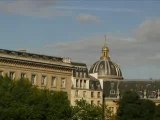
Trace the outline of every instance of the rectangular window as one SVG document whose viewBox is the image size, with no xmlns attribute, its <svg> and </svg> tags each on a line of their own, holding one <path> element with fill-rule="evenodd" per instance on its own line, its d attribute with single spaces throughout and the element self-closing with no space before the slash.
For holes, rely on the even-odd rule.
<svg viewBox="0 0 160 120">
<path fill-rule="evenodd" d="M 95 104 L 94 103 L 93 99 L 92 101 L 91 99 L 91 105 Z"/>
<path fill-rule="evenodd" d="M 78 79 L 76 79 L 76 88 L 79 87 L 78 83 Z"/>
<path fill-rule="evenodd" d="M 94 96 L 94 92 L 91 92 L 91 98 L 95 97 Z"/>
<path fill-rule="evenodd" d="M 78 72 L 76 72 L 76 77 L 80 77 L 78 75 Z"/>
<path fill-rule="evenodd" d="M 84 72 L 82 72 L 82 78 L 84 78 Z"/>
<path fill-rule="evenodd" d="M 56 77 L 52 77 L 51 82 L 51 87 L 56 87 L 57 85 L 56 84 L 57 80 Z"/>
<path fill-rule="evenodd" d="M 84 80 L 83 88 L 86 88 L 86 80 Z"/>
<path fill-rule="evenodd" d="M 110 94 L 115 94 L 115 90 L 110 90 Z"/>
<path fill-rule="evenodd" d="M 21 73 L 21 79 L 26 78 L 26 74 L 25 73 Z"/>
<path fill-rule="evenodd" d="M 80 72 L 80 76 L 82 79 L 82 72 Z"/>
<path fill-rule="evenodd" d="M 86 78 L 86 72 L 84 72 L 84 78 Z"/>
<path fill-rule="evenodd" d="M 31 76 L 31 84 L 34 85 L 36 84 L 36 76 L 37 75 L 33 74 Z"/>
<path fill-rule="evenodd" d="M 83 91 L 83 97 L 86 97 L 86 91 Z"/>
<path fill-rule="evenodd" d="M 97 98 L 101 98 L 100 93 L 99 91 L 97 94 Z"/>
<path fill-rule="evenodd" d="M 82 80 L 80 80 L 80 88 L 82 88 Z"/>
<path fill-rule="evenodd" d="M 47 77 L 44 75 L 42 75 L 41 81 L 41 85 L 44 86 L 45 86 L 47 81 Z"/>
<path fill-rule="evenodd" d="M 114 111 L 114 107 L 109 107 L 109 109 L 111 112 L 112 114 Z"/>
<path fill-rule="evenodd" d="M 94 84 L 92 83 L 91 85 L 91 89 L 94 89 Z"/>
<path fill-rule="evenodd" d="M 61 78 L 61 88 L 65 88 L 66 86 L 66 79 L 65 78 Z"/>
<path fill-rule="evenodd" d="M 0 76 L 3 76 L 3 71 L 0 71 Z"/>
<path fill-rule="evenodd" d="M 15 72 L 9 72 L 9 76 L 11 79 L 15 79 Z"/>
<path fill-rule="evenodd" d="M 97 101 L 97 105 L 100 105 L 100 101 Z"/>
<path fill-rule="evenodd" d="M 75 90 L 75 97 L 78 97 L 78 90 Z"/>
</svg>

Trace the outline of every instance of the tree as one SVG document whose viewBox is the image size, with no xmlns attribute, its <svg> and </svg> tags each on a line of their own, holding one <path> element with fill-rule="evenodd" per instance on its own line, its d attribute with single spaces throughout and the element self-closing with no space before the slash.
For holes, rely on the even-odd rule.
<svg viewBox="0 0 160 120">
<path fill-rule="evenodd" d="M 1 75 L 0 80 L 0 120 L 70 120 L 72 111 L 69 102 L 67 95 L 67 93 L 63 92 L 58 92 L 38 89 L 36 86 L 32 86 L 30 82 L 26 79 L 17 80 L 13 80 L 6 76 L 4 79 Z"/>
<path fill-rule="evenodd" d="M 141 102 L 141 106 L 140 104 L 141 108 L 141 115 L 144 120 L 153 120 L 155 112 L 155 103 L 153 101 L 146 99 L 142 99 Z"/>
<path fill-rule="evenodd" d="M 66 92 L 60 92 L 50 91 L 45 89 L 43 90 L 31 85 L 31 84 L 28 79 L 13 80 L 8 77 L 4 77 L 0 76 L 0 120 L 102 120 L 103 110 L 103 109 L 102 105 L 92 105 L 83 100 L 78 101 L 76 102 L 77 106 L 70 106 L 70 103 L 68 99 L 67 94 Z M 106 105 L 105 107 L 105 115 L 107 115 L 107 118 L 111 118 L 111 113 L 107 107 Z"/>
<path fill-rule="evenodd" d="M 76 101 L 76 106 L 73 107 L 73 115 L 72 119 L 75 120 L 101 120 L 102 118 L 102 110 L 101 106 L 92 105 L 88 103 L 84 100 L 82 99 L 83 100 Z"/>
<path fill-rule="evenodd" d="M 119 107 L 117 111 L 117 120 L 153 120 L 153 118 L 155 110 L 155 105 L 152 101 L 148 100 L 140 99 L 140 98 L 136 92 L 130 91 L 126 91 L 128 92 L 125 92 L 119 102 Z"/>
<path fill-rule="evenodd" d="M 155 107 L 155 111 L 154 118 L 153 120 L 160 120 L 160 105 L 159 105 Z"/>
<path fill-rule="evenodd" d="M 85 100 L 81 99 L 82 100 L 76 101 L 76 106 L 73 107 L 73 113 L 72 113 L 73 115 L 72 120 L 103 120 L 103 105 L 99 105 L 91 104 L 87 103 Z M 108 120 L 113 120 L 113 117 L 111 112 L 105 104 L 104 108 L 105 112 L 105 116 L 107 119 Z"/>
</svg>

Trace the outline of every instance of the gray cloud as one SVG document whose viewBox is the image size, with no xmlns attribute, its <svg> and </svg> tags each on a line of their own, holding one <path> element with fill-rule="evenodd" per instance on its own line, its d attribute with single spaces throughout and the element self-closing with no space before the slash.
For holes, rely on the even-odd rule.
<svg viewBox="0 0 160 120">
<path fill-rule="evenodd" d="M 160 65 L 159 60 L 160 62 L 160 52 L 159 54 L 160 49 L 159 44 L 160 46 L 160 20 L 152 20 L 148 21 L 149 20 L 145 21 L 141 24 L 139 26 L 135 31 L 134 37 L 128 37 L 128 38 L 120 36 L 113 34 L 109 34 L 109 38 L 108 42 L 110 50 L 111 59 L 115 62 L 119 64 L 123 69 L 127 69 L 128 71 L 132 71 L 136 72 L 133 74 L 140 74 L 135 70 L 138 69 L 141 74 L 145 74 L 143 72 L 147 71 L 146 69 L 148 68 L 148 73 L 145 73 L 146 77 L 150 76 L 154 77 L 149 74 L 153 72 L 154 71 L 150 70 L 151 67 L 155 67 L 155 71 L 158 70 L 158 71 L 154 73 L 155 77 L 159 77 L 160 78 L 159 74 L 160 70 L 159 69 Z M 95 61 L 99 59 L 101 52 L 101 46 L 102 48 L 104 42 L 104 38 L 103 35 L 97 35 L 83 39 L 66 43 L 59 43 L 45 46 L 45 49 L 46 53 L 50 53 L 48 52 L 52 50 L 58 50 L 53 54 L 56 55 L 67 56 L 71 57 L 74 61 L 77 61 L 84 62 L 88 64 L 88 66 L 92 65 Z"/>
<path fill-rule="evenodd" d="M 97 8 L 90 7 L 72 6 L 65 6 L 60 3 L 64 3 L 67 1 L 59 0 L 2 0 L 4 1 L 0 1 L 0 12 L 4 12 L 10 14 L 22 15 L 29 16 L 37 16 L 41 17 L 56 16 L 66 16 L 71 15 L 72 12 L 76 10 L 85 11 L 98 11 L 113 12 L 120 13 L 118 12 L 135 13 L 139 13 L 140 11 L 135 10 L 128 8 L 108 8 L 104 7 L 100 8 L 96 7 Z M 76 18 L 82 22 L 90 21 L 90 20 L 94 21 L 98 21 L 98 18 L 95 16 L 84 14 L 80 15 Z M 76 1 L 71 1 L 74 2 Z"/>
<path fill-rule="evenodd" d="M 153 20 L 147 20 L 139 26 L 135 33 L 136 33 L 136 39 L 141 40 L 143 43 L 143 41 L 154 42 L 159 42 L 160 40 L 160 19 L 155 19 Z"/>
<path fill-rule="evenodd" d="M 102 11 L 106 12 L 121 13 L 121 12 L 124 13 L 139 13 L 140 11 L 133 9 L 135 10 L 128 8 L 115 8 L 111 7 L 113 8 L 105 7 L 100 7 L 102 8 L 98 7 L 87 7 L 73 6 L 59 6 L 55 8 L 59 9 L 68 10 L 73 10 L 88 11 L 97 11 L 104 12 Z"/>
<path fill-rule="evenodd" d="M 58 1 L 56 0 L 14 0 L 12 1 L 0 1 L 0 11 L 3 12 L 10 14 L 14 14 L 28 16 L 37 16 L 41 17 L 56 16 L 64 16 L 69 14 L 71 13 L 67 11 L 55 10 L 53 12 L 53 8 L 52 10 L 49 8 L 56 5 Z"/>
<path fill-rule="evenodd" d="M 82 23 L 89 23 L 93 22 L 98 23 L 100 22 L 100 19 L 96 16 L 88 14 L 81 14 L 77 16 L 76 19 L 78 21 Z"/>
</svg>

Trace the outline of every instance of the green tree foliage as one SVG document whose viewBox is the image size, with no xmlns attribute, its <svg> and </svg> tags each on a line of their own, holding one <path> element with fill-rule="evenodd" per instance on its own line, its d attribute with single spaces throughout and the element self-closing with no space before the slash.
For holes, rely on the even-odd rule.
<svg viewBox="0 0 160 120">
<path fill-rule="evenodd" d="M 136 92 L 128 91 L 123 94 L 122 99 L 120 99 L 119 106 L 119 108 L 117 112 L 117 120 L 153 120 L 154 118 L 155 109 L 155 105 L 152 101 L 143 99 L 140 99 L 140 98 Z"/>
<path fill-rule="evenodd" d="M 55 92 L 44 89 L 45 90 L 39 89 L 35 86 L 32 86 L 30 82 L 27 79 L 13 80 L 8 77 L 4 77 L 0 76 L 0 120 L 102 120 L 103 110 L 103 109 L 102 105 L 96 106 L 97 105 L 92 105 L 83 100 L 77 101 L 76 103 L 77 105 L 73 107 L 73 105 L 71 108 L 67 95 L 67 93 L 63 92 Z M 105 105 L 105 115 L 108 115 L 107 118 L 111 117 L 111 113 L 107 108 Z"/>
<path fill-rule="evenodd" d="M 155 107 L 155 111 L 154 118 L 153 120 L 160 120 L 160 105 L 159 105 Z"/>
<path fill-rule="evenodd" d="M 84 100 L 79 100 L 81 101 L 76 101 L 76 106 L 73 107 L 73 115 L 72 119 L 75 120 L 102 120 L 102 111 L 103 113 L 102 108 L 101 106 L 97 106 L 93 104 L 94 105 L 92 105 L 88 103 Z"/>
<path fill-rule="evenodd" d="M 46 90 L 41 90 L 31 85 L 29 81 L 24 79 L 18 80 L 11 80 L 10 78 L 6 77 L 0 77 L 0 120 L 69 120 L 72 114 L 72 110 L 69 103 L 68 98 L 66 93 L 62 92 L 54 92 Z"/>
<path fill-rule="evenodd" d="M 106 119 L 107 117 L 107 120 L 114 120 L 114 118 L 113 114 L 108 108 L 106 105 L 102 106 L 104 105 L 100 105 L 90 104 L 85 101 L 86 100 L 80 99 L 82 100 L 76 101 L 76 106 L 73 107 L 73 111 L 72 113 L 73 115 L 72 120 L 104 120 L 103 115 L 104 115 Z M 104 111 L 103 109 L 104 106 Z"/>
</svg>

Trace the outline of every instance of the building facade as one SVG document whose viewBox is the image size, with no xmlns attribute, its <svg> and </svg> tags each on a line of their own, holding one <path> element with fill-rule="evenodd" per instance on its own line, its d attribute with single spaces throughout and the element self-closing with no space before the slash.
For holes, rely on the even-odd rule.
<svg viewBox="0 0 160 120">
<path fill-rule="evenodd" d="M 76 104 L 75 101 L 78 100 L 82 99 L 87 101 L 89 103 L 99 105 L 97 104 L 102 104 L 102 88 L 101 90 L 100 82 L 92 77 L 88 75 L 88 69 L 86 64 L 78 63 L 72 63 L 73 67 L 72 83 L 71 94 L 71 104 L 74 105 Z"/>
<path fill-rule="evenodd" d="M 16 80 L 19 79 L 24 78 L 28 78 L 32 85 L 36 86 L 41 89 L 47 89 L 55 91 L 62 91 L 67 92 L 71 105 L 75 105 L 75 101 L 78 100 L 83 99 L 92 104 L 101 104 L 102 102 L 102 90 L 99 81 L 89 76 L 87 65 L 83 63 L 79 63 L 73 62 L 68 58 L 55 57 L 51 56 L 43 55 L 38 54 L 28 53 L 25 51 L 16 51 L 0 49 L 0 75 L 4 76 L 6 75 L 12 79 Z"/>
<path fill-rule="evenodd" d="M 28 78 L 32 84 L 33 85 L 37 86 L 38 88 L 45 89 L 53 90 L 58 91 L 63 91 L 68 93 L 69 98 L 70 100 L 71 83 L 72 69 L 72 65 L 71 65 L 69 60 L 65 58 L 55 57 L 43 55 L 33 54 L 25 52 L 17 51 L 4 50 L 0 49 L 0 74 L 4 76 L 4 75 L 8 75 L 9 77 L 13 79 Z"/>
<path fill-rule="evenodd" d="M 89 71 L 85 63 L 80 63 L 74 62 L 67 58 L 57 57 L 37 54 L 29 53 L 25 51 L 16 51 L 0 49 L 0 75 L 5 76 L 3 75 L 7 75 L 13 79 L 28 78 L 32 84 L 36 86 L 41 89 L 47 89 L 57 91 L 62 91 L 67 92 L 71 105 L 76 105 L 75 101 L 82 99 L 87 101 L 88 103 L 98 105 L 102 104 L 106 104 L 115 114 L 118 107 L 117 101 L 120 99 L 123 92 L 130 90 L 135 91 L 139 94 L 142 99 L 149 99 L 153 101 L 157 104 L 160 104 L 160 80 L 128 80 L 124 79 L 121 71 L 120 66 L 112 61 L 109 55 L 109 49 L 106 42 L 102 48 L 102 53 L 100 59 L 93 64 Z"/>
</svg>

